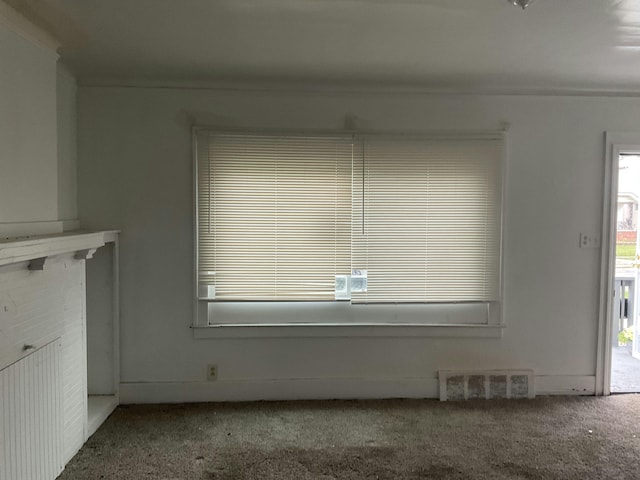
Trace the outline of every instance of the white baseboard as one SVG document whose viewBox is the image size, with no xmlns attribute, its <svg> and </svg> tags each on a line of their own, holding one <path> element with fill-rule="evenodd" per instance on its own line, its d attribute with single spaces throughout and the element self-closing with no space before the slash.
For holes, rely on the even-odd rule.
<svg viewBox="0 0 640 480">
<path fill-rule="evenodd" d="M 535 378 L 536 384 L 536 391 L 537 395 L 595 395 L 595 376 L 550 375 L 540 375 Z"/>
<path fill-rule="evenodd" d="M 93 435 L 120 403 L 117 395 L 88 395 L 88 411 L 87 434 L 87 439 Z"/>
<path fill-rule="evenodd" d="M 120 384 L 120 404 L 211 402 L 234 401 L 285 400 L 362 399 L 409 398 L 439 398 L 438 378 L 377 379 L 350 378 L 339 379 L 278 379 L 256 380 L 220 380 L 209 382 L 140 382 Z M 595 376 L 536 376 L 536 395 L 595 395 Z"/>
<path fill-rule="evenodd" d="M 153 403 L 171 403 L 276 400 L 362 399 L 401 398 L 436 398 L 438 394 L 438 380 L 433 378 L 387 379 L 289 379 L 253 380 L 200 382 L 134 383 L 120 383 L 120 404 Z"/>
</svg>

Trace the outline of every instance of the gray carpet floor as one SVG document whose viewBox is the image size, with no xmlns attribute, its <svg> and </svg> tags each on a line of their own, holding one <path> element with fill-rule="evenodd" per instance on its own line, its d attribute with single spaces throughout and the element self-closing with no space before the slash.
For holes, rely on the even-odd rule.
<svg viewBox="0 0 640 480">
<path fill-rule="evenodd" d="M 67 466 L 59 480 L 94 479 L 185 479 L 206 480 L 283 479 L 493 479 L 640 479 L 640 395 L 618 395 L 605 398 L 587 397 L 541 397 L 534 400 L 477 401 L 446 403 L 430 400 L 279 402 L 135 406 L 120 406 Z"/>
</svg>

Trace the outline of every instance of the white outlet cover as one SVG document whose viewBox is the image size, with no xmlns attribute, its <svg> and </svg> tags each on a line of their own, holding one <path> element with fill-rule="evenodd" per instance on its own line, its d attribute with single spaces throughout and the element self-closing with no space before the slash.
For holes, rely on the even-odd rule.
<svg viewBox="0 0 640 480">
<path fill-rule="evenodd" d="M 580 248 L 600 248 L 600 238 L 598 235 L 594 234 L 580 233 Z"/>
</svg>

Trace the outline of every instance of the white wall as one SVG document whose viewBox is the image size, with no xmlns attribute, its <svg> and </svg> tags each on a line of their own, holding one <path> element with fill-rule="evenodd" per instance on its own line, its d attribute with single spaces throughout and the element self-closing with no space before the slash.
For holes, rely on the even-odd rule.
<svg viewBox="0 0 640 480">
<path fill-rule="evenodd" d="M 85 227 L 122 229 L 121 258 L 121 373 L 124 401 L 151 401 L 242 398 L 435 395 L 436 370 L 447 368 L 533 368 L 537 374 L 539 390 L 549 392 L 594 391 L 599 293 L 599 249 L 579 249 L 579 232 L 600 233 L 602 219 L 603 173 L 603 131 L 634 130 L 640 123 L 640 99 L 632 98 L 378 94 L 253 92 L 174 89 L 83 87 L 78 90 L 79 150 L 78 180 L 79 215 Z M 502 339 L 446 338 L 346 338 L 194 339 L 189 328 L 193 317 L 193 276 L 191 124 L 259 128 L 341 128 L 346 112 L 356 113 L 368 128 L 402 130 L 472 130 L 497 129 L 503 120 L 511 123 L 508 139 L 504 320 L 507 326 Z M 218 382 L 205 384 L 206 364 L 218 364 Z"/>
<path fill-rule="evenodd" d="M 62 64 L 58 64 L 56 79 L 57 83 L 57 166 L 57 198 L 58 220 L 75 220 L 77 216 L 76 173 L 77 154 L 76 149 L 77 144 L 76 133 L 76 82 L 74 77 Z"/>
<path fill-rule="evenodd" d="M 58 217 L 56 86 L 56 68 L 57 54 L 22 37 L 0 22 L 0 223 L 55 221 Z"/>
</svg>

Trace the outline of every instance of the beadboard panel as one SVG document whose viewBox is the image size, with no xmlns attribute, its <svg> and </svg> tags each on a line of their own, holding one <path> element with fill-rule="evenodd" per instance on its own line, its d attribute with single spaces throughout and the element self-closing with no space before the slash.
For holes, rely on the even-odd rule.
<svg viewBox="0 0 640 480">
<path fill-rule="evenodd" d="M 63 469 L 63 444 L 58 440 L 63 436 L 62 369 L 62 342 L 57 339 L 32 353 L 21 360 L 0 371 L 0 478 L 4 480 L 18 480 L 22 479 L 47 480 L 55 478 Z"/>
</svg>

